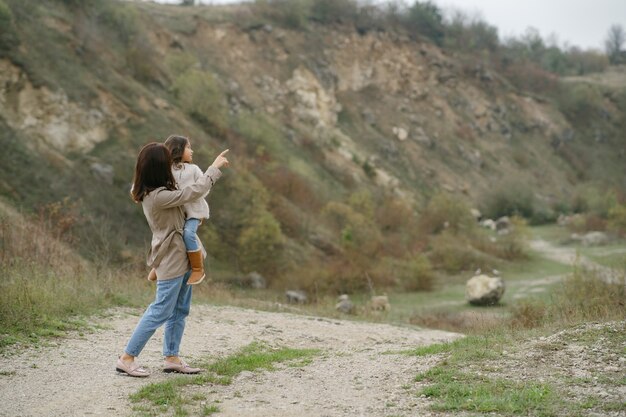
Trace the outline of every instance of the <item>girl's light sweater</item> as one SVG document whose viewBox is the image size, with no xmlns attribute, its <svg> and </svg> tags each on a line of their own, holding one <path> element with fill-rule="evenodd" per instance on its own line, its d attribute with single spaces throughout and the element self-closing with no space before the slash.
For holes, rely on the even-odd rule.
<svg viewBox="0 0 626 417">
<path fill-rule="evenodd" d="M 189 163 L 182 163 L 172 165 L 172 173 L 177 183 L 179 190 L 196 182 L 203 174 L 202 170 L 197 165 Z M 209 218 L 210 212 L 208 204 L 205 199 L 208 194 L 208 190 L 207 193 L 196 199 L 185 204 L 184 207 L 186 218 L 207 219 Z"/>
</svg>

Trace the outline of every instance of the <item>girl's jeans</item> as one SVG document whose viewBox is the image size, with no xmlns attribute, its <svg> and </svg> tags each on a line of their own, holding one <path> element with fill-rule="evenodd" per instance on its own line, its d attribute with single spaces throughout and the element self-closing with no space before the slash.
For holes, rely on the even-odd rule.
<svg viewBox="0 0 626 417">
<path fill-rule="evenodd" d="M 201 222 L 199 219 L 194 218 L 190 218 L 185 221 L 183 232 L 183 238 L 187 251 L 190 252 L 196 251 L 200 249 L 197 239 L 197 230 Z"/>
<path fill-rule="evenodd" d="M 164 333 L 163 356 L 177 356 L 185 326 L 185 319 L 189 313 L 192 295 L 192 287 L 186 284 L 191 272 L 190 270 L 182 276 L 168 280 L 158 280 L 155 301 L 148 306 L 133 333 L 125 349 L 126 353 L 133 356 L 138 356 L 157 328 L 165 324 Z"/>
</svg>

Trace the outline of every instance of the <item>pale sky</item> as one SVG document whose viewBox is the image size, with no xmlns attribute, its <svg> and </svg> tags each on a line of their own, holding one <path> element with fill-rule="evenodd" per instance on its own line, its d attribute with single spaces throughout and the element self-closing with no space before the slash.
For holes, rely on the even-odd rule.
<svg viewBox="0 0 626 417">
<path fill-rule="evenodd" d="M 609 27 L 613 24 L 621 24 L 626 30 L 626 0 L 433 0 L 437 5 L 446 11 L 451 7 L 464 11 L 470 15 L 480 15 L 484 20 L 498 28 L 500 40 L 513 35 L 518 36 L 524 33 L 528 27 L 533 27 L 539 30 L 541 36 L 545 39 L 552 34 L 556 34 L 560 47 L 566 42 L 570 45 L 576 45 L 584 49 L 593 48 L 603 50 L 605 40 Z M 201 0 L 202 3 L 224 4 L 242 2 L 239 0 Z M 181 0 L 157 0 L 160 2 L 179 3 Z M 413 0 L 404 0 L 408 4 L 412 4 Z M 385 0 L 376 0 L 380 2 Z"/>
</svg>

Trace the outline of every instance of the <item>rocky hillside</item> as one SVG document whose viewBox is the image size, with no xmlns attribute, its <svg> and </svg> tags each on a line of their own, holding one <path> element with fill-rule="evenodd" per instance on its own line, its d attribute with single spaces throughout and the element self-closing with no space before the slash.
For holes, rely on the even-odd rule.
<svg viewBox="0 0 626 417">
<path fill-rule="evenodd" d="M 357 31 L 351 24 L 310 22 L 304 29 L 290 29 L 254 15 L 252 6 L 186 7 L 110 1 L 0 0 L 0 18 L 4 19 L 0 47 L 0 194 L 17 206 L 46 210 L 52 202 L 65 201 L 74 232 L 82 237 L 80 248 L 87 254 L 102 250 L 104 244 L 116 260 L 140 257 L 149 233 L 139 210 L 127 197 L 136 153 L 145 142 L 163 140 L 173 132 L 191 136 L 198 164 L 205 167 L 219 150 L 230 148 L 233 167 L 210 197 L 215 219 L 202 233 L 224 270 L 282 270 L 258 254 L 258 247 L 279 247 L 294 263 L 339 253 L 347 232 L 345 225 L 333 228 L 333 216 L 348 206 L 366 219 L 376 218 L 375 230 L 386 238 L 402 232 L 402 227 L 388 219 L 418 213 L 433 195 L 442 192 L 457 195 L 479 209 L 493 190 L 505 189 L 532 194 L 539 209 L 549 213 L 568 202 L 580 182 L 594 182 L 623 187 L 626 96 L 623 83 L 605 84 L 584 79 L 570 79 L 555 92 L 540 95 L 519 90 L 478 58 L 452 55 L 428 42 L 394 30 Z M 623 73 L 614 72 L 612 76 L 623 79 Z M 233 260 L 234 253 L 247 257 Z"/>
</svg>

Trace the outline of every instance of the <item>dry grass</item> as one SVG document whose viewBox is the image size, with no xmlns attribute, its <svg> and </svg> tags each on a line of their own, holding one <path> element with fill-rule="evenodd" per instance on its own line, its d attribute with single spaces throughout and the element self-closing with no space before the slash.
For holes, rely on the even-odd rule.
<svg viewBox="0 0 626 417">
<path fill-rule="evenodd" d="M 35 339 L 40 335 L 54 335 L 63 330 L 79 327 L 81 323 L 75 319 L 81 315 L 92 314 L 103 308 L 114 305 L 130 304 L 129 300 L 137 296 L 143 301 L 149 288 L 141 279 L 129 280 L 128 276 L 143 276 L 144 272 L 131 262 L 129 267 L 115 270 L 107 266 L 88 262 L 76 254 L 63 240 L 65 229 L 71 220 L 69 211 L 61 211 L 55 216 L 53 212 L 37 217 L 19 213 L 4 206 L 0 207 L 0 286 L 0 347 L 27 338 Z"/>
</svg>

